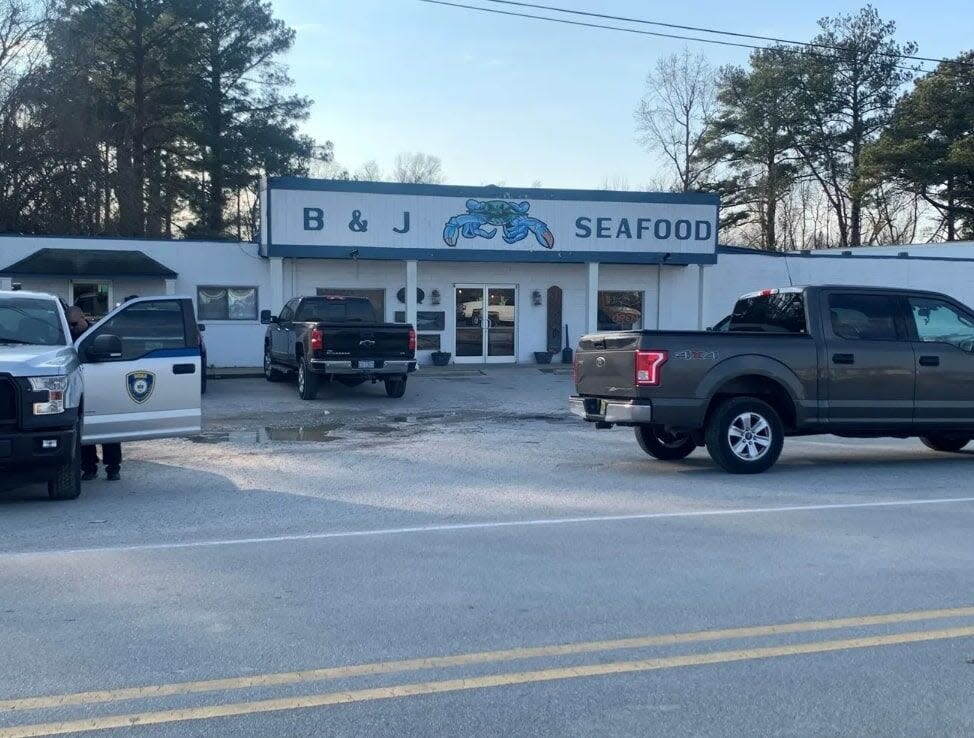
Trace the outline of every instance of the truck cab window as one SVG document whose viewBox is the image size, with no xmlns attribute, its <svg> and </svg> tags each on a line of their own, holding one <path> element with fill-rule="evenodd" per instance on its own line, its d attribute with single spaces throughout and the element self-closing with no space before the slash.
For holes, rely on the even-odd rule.
<svg viewBox="0 0 974 738">
<path fill-rule="evenodd" d="M 82 353 L 98 335 L 107 334 L 120 336 L 122 344 L 122 356 L 117 360 L 124 361 L 139 358 L 153 351 L 164 349 L 178 349 L 194 347 L 195 336 L 188 339 L 181 302 L 177 300 L 161 300 L 136 303 L 121 310 L 85 338 Z"/>
<path fill-rule="evenodd" d="M 948 343 L 969 352 L 974 352 L 974 319 L 945 302 L 927 298 L 910 298 L 912 316 L 915 323 L 919 339 L 924 342 Z"/>
<path fill-rule="evenodd" d="M 804 299 L 801 291 L 793 292 L 777 292 L 770 294 L 761 294 L 744 297 L 737 302 L 732 313 L 727 330 L 732 331 L 803 334 L 807 332 Z"/>
<path fill-rule="evenodd" d="M 318 297 L 304 300 L 298 310 L 296 320 L 298 322 L 376 322 L 375 312 L 370 301 L 366 298 Z"/>
<path fill-rule="evenodd" d="M 896 317 L 898 312 L 897 301 L 890 296 L 869 294 L 832 294 L 828 299 L 830 321 L 833 334 L 839 338 L 850 340 L 871 340 L 894 341 L 901 340 L 896 323 Z"/>
</svg>

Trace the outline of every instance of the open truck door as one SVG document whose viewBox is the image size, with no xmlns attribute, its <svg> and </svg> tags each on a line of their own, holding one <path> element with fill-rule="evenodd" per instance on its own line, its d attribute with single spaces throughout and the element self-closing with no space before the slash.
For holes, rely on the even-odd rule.
<svg viewBox="0 0 974 738">
<path fill-rule="evenodd" d="M 199 331 L 191 297 L 158 296 L 133 299 L 117 308 L 83 334 L 76 343 L 84 377 L 84 418 L 82 438 L 84 443 L 121 442 L 199 434 L 201 427 L 200 375 L 202 371 Z"/>
</svg>

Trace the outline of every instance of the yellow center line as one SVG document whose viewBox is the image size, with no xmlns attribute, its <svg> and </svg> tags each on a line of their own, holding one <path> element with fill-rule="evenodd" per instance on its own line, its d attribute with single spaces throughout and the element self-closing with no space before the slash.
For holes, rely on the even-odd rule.
<svg viewBox="0 0 974 738">
<path fill-rule="evenodd" d="M 613 675 L 709 664 L 714 664 L 931 641 L 974 636 L 974 626 L 928 631 L 919 631 L 888 635 L 727 651 L 510 673 L 469 678 L 407 684 L 403 685 L 245 702 L 90 718 L 68 721 L 0 728 L 0 738 L 29 738 L 117 728 L 219 718 L 320 707 L 352 703 L 580 678 Z"/>
<path fill-rule="evenodd" d="M 621 639 L 470 653 L 287 672 L 81 692 L 57 695 L 17 698 L 0 701 L 0 712 L 51 708 L 126 700 L 145 699 L 208 692 L 272 687 L 335 679 L 548 657 L 713 641 L 789 634 L 974 616 L 974 607 L 954 608 L 897 613 L 681 633 Z"/>
</svg>

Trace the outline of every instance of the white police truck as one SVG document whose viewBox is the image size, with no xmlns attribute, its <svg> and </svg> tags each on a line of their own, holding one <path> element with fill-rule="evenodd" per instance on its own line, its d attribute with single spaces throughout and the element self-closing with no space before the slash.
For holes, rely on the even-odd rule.
<svg viewBox="0 0 974 738">
<path fill-rule="evenodd" d="M 63 306 L 56 296 L 19 291 L 0 291 L 0 485 L 46 480 L 51 499 L 74 499 L 81 493 L 81 443 L 122 442 L 197 434 L 201 426 L 200 371 L 200 336 L 191 298 L 179 296 L 143 297 L 128 301 L 88 328 L 77 340 L 72 340 Z"/>
</svg>

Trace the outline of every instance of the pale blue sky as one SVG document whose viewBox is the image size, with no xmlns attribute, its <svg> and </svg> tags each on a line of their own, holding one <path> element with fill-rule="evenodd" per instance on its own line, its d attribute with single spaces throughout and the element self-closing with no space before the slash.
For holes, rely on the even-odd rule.
<svg viewBox="0 0 974 738">
<path fill-rule="evenodd" d="M 441 156 L 448 183 L 476 185 L 494 183 L 525 187 L 538 180 L 546 187 L 597 188 L 605 177 L 622 177 L 637 189 L 651 178 L 659 164 L 635 142 L 633 111 L 643 91 L 645 75 L 657 57 L 680 50 L 685 42 L 498 16 L 404 0 L 273 0 L 276 14 L 297 30 L 296 45 L 286 59 L 298 91 L 315 99 L 306 131 L 320 140 L 333 140 L 338 161 L 351 169 L 374 157 L 386 171 L 399 151 L 421 151 Z M 689 0 L 662 2 L 646 0 L 548 0 L 544 4 L 807 41 L 814 35 L 819 16 L 855 11 L 861 3 L 840 1 L 795 3 L 770 0 Z M 899 39 L 917 41 L 921 56 L 951 56 L 973 47 L 974 8 L 968 0 L 881 0 L 875 4 L 884 18 L 897 21 Z M 716 64 L 746 63 L 748 50 L 692 43 Z M 461 0 L 469 4 L 489 5 L 479 0 Z"/>
</svg>

